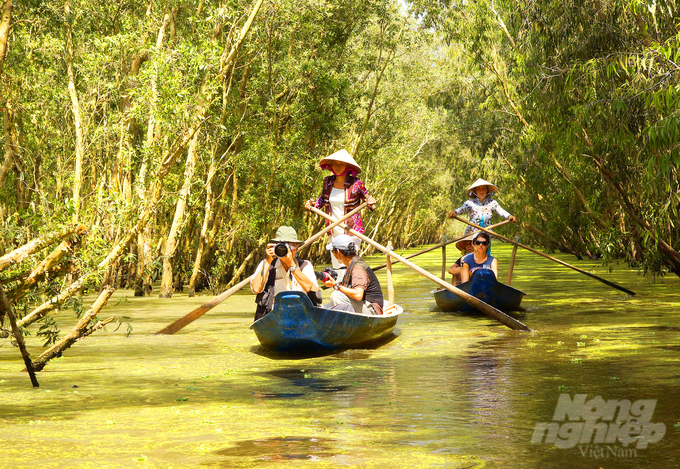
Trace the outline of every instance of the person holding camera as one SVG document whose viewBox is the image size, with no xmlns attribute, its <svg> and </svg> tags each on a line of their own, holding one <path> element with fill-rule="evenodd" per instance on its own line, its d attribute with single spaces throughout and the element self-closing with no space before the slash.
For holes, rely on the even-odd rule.
<svg viewBox="0 0 680 469">
<path fill-rule="evenodd" d="M 325 285 L 334 289 L 330 297 L 331 303 L 323 306 L 333 309 L 372 315 L 379 315 L 383 314 L 384 299 L 379 281 L 366 262 L 357 255 L 357 248 L 352 237 L 342 234 L 333 237 L 332 241 L 326 248 L 347 268 L 347 272 L 340 283 L 333 277 L 326 278 Z"/>
<path fill-rule="evenodd" d="M 322 301 L 313 266 L 310 261 L 297 259 L 296 254 L 301 242 L 298 238 L 295 229 L 289 226 L 282 226 L 277 230 L 275 238 L 266 247 L 266 258 L 260 262 L 250 281 L 251 290 L 256 294 L 257 307 L 255 317 L 255 321 L 272 311 L 275 297 L 279 293 L 283 291 L 296 291 L 305 292 L 316 307 Z"/>
</svg>

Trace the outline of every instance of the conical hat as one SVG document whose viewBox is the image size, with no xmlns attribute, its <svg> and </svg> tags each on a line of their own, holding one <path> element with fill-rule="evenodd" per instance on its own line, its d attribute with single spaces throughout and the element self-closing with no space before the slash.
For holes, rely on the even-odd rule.
<svg viewBox="0 0 680 469">
<path fill-rule="evenodd" d="M 324 158 L 320 161 L 320 166 L 322 169 L 326 169 L 325 166 L 330 165 L 332 161 L 337 161 L 345 163 L 350 166 L 355 170 L 357 174 L 361 172 L 361 168 L 354 159 L 349 152 L 343 149 L 336 152 L 331 155 Z"/>
<path fill-rule="evenodd" d="M 481 186 L 488 186 L 489 188 L 489 192 L 494 192 L 498 191 L 498 187 L 480 178 L 475 181 L 466 191 L 467 196 L 469 197 L 473 197 L 477 196 L 474 193 L 474 189 Z"/>
<path fill-rule="evenodd" d="M 460 240 L 455 243 L 455 247 L 460 251 L 465 251 L 466 249 L 466 245 L 467 243 L 471 243 L 473 239 L 473 235 L 470 235 Z"/>
</svg>

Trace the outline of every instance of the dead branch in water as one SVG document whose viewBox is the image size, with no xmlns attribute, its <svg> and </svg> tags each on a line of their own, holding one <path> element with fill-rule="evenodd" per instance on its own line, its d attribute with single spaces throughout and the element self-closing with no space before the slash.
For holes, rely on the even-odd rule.
<svg viewBox="0 0 680 469">
<path fill-rule="evenodd" d="M 89 327 L 90 323 L 106 304 L 108 300 L 115 290 L 112 286 L 106 286 L 88 311 L 83 316 L 69 333 L 59 342 L 50 348 L 33 361 L 32 364 L 35 371 L 41 371 L 49 361 L 61 355 L 63 351 L 69 348 L 77 341 L 89 335 L 93 332 L 103 327 L 114 319 L 114 317 L 99 322 L 93 326 Z"/>
<path fill-rule="evenodd" d="M 88 231 L 84 225 L 69 225 L 61 230 L 47 234 L 35 239 L 24 245 L 5 255 L 0 258 L 0 271 L 14 264 L 21 262 L 34 253 L 39 251 L 48 246 L 61 239 L 77 234 L 81 235 Z"/>
</svg>

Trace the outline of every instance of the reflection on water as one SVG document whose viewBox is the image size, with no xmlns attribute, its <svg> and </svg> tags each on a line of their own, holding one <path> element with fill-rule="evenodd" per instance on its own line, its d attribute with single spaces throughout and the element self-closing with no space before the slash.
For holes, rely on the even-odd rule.
<svg viewBox="0 0 680 469">
<path fill-rule="evenodd" d="M 223 456 L 234 457 L 250 457 L 257 460 L 277 462 L 284 462 L 290 460 L 305 460 L 316 461 L 333 456 L 329 444 L 332 440 L 321 438 L 287 437 L 275 437 L 273 438 L 239 441 L 232 447 L 215 451 L 215 453 Z M 231 467 L 228 461 L 226 467 Z"/>
<path fill-rule="evenodd" d="M 514 332 L 485 316 L 446 314 L 436 311 L 431 284 L 400 265 L 395 266 L 396 301 L 404 308 L 395 337 L 378 347 L 302 357 L 274 356 L 263 352 L 249 326 L 253 316 L 255 298 L 246 291 L 236 295 L 174 336 L 154 336 L 154 332 L 206 301 L 206 296 L 192 299 L 180 295 L 170 300 L 129 296 L 125 301 L 110 303 L 105 312 L 133 317 L 134 334 L 126 338 L 123 331 L 98 332 L 73 347 L 39 374 L 41 389 L 31 389 L 17 350 L 0 341 L 0 450 L 7 467 L 100 465 L 106 467 L 278 467 L 285 461 L 300 467 L 471 467 L 610 468 L 677 467 L 680 456 L 680 334 L 680 303 L 677 280 L 669 277 L 654 283 L 619 265 L 611 275 L 606 268 L 560 256 L 565 260 L 638 292 L 630 298 L 600 283 L 532 255 L 519 252 L 512 285 L 526 292 L 522 321 L 534 330 L 530 333 Z M 665 423 L 666 435 L 657 443 L 631 453 L 598 457 L 597 445 L 561 450 L 551 443 L 530 443 L 536 424 L 552 421 L 560 394 L 631 400 L 657 400 L 652 421 Z M 436 251 L 414 259 L 434 274 L 441 271 Z M 503 278 L 511 249 L 494 245 Z M 35 337 L 27 338 L 33 357 L 42 351 Z M 65 314 L 56 318 L 65 330 L 76 322 Z"/>
</svg>

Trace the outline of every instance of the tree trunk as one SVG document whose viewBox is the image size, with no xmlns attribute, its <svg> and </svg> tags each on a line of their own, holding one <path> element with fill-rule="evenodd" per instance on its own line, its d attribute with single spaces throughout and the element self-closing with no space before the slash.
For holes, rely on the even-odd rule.
<svg viewBox="0 0 680 469">
<path fill-rule="evenodd" d="M 152 97 L 149 104 L 150 109 L 147 130 L 142 159 L 136 184 L 137 194 L 140 204 L 144 204 L 147 173 L 149 161 L 153 152 L 153 144 L 155 137 L 155 119 L 157 96 L 157 89 L 158 71 L 156 67 L 152 76 L 150 85 Z M 151 245 L 149 244 L 151 236 L 150 228 L 146 224 L 144 229 L 139 232 L 137 236 L 137 267 L 135 287 L 135 296 L 143 296 L 152 292 L 152 280 L 150 275 L 151 267 Z M 160 50 L 163 45 L 166 30 L 171 19 L 170 13 L 166 13 L 158 32 L 156 43 L 156 50 Z"/>
<path fill-rule="evenodd" d="M 408 18 L 404 18 L 402 25 L 395 42 L 395 47 L 389 51 L 382 68 L 377 76 L 370 102 L 368 106 L 366 115 L 362 129 L 357 141 L 356 142 L 353 149 L 353 156 L 356 157 L 358 153 L 361 143 L 371 118 L 373 107 L 380 82 L 393 54 L 396 49 L 396 45 L 399 41 L 401 37 Z"/>
<path fill-rule="evenodd" d="M 39 387 L 39 384 L 35 375 L 31 360 L 25 345 L 21 331 L 16 322 L 16 318 L 11 306 L 5 294 L 4 290 L 0 287 L 0 309 L 5 311 L 10 321 L 13 335 L 17 343 L 25 363 L 26 364 L 26 368 L 30 377 L 33 387 Z"/>
<path fill-rule="evenodd" d="M 10 100 L 3 101 L 3 123 L 5 146 L 5 154 L 3 163 L 0 169 L 0 186 L 2 186 L 7 175 L 11 169 L 14 163 L 14 159 L 15 147 L 13 135 L 13 123 L 14 117 L 13 110 Z"/>
<path fill-rule="evenodd" d="M 1 9 L 0 10 L 0 76 L 2 75 L 4 59 L 5 59 L 9 46 L 9 32 L 13 7 L 13 0 L 3 0 Z"/>
<path fill-rule="evenodd" d="M 76 136 L 74 178 L 72 192 L 72 200 L 74 207 L 74 212 L 72 222 L 77 223 L 79 219 L 81 201 L 80 200 L 80 192 L 82 181 L 82 164 L 84 156 L 84 133 L 75 81 L 75 74 L 73 68 L 74 49 L 72 32 L 74 24 L 70 24 L 66 26 L 66 37 L 65 58 L 68 80 L 68 91 L 71 98 L 75 132 Z M 71 13 L 67 2 L 65 8 L 65 12 L 67 16 Z"/>
<path fill-rule="evenodd" d="M 210 222 L 214 216 L 214 200 L 212 190 L 212 182 L 217 170 L 215 158 L 213 158 L 207 174 L 206 183 L 206 190 L 205 211 L 202 225 L 199 237 L 199 241 L 191 275 L 188 287 L 189 291 L 188 293 L 189 297 L 194 297 L 196 289 L 196 282 L 201 269 L 203 254 L 205 247 L 210 226 Z"/>
<path fill-rule="evenodd" d="M 177 237 L 184 219 L 186 205 L 193 179 L 193 175 L 198 152 L 198 142 L 199 132 L 196 132 L 190 142 L 184 174 L 184 180 L 179 195 L 172 224 L 168 236 L 163 254 L 163 271 L 159 298 L 168 298 L 172 297 L 173 289 L 173 257 L 175 256 L 177 245 Z"/>
<path fill-rule="evenodd" d="M 155 210 L 163 195 L 163 188 L 164 180 L 170 169 L 184 150 L 195 133 L 203 122 L 199 122 L 183 133 L 162 159 L 154 178 L 154 184 L 146 197 L 147 203 L 142 207 L 142 211 L 136 225 L 128 230 L 127 234 L 114 246 L 105 259 L 100 262 L 95 270 L 81 277 L 70 285 L 58 295 L 34 310 L 18 324 L 21 328 L 42 318 L 67 298 L 81 290 L 90 281 L 103 272 L 107 271 L 120 257 L 129 245 L 146 226 Z"/>
</svg>

